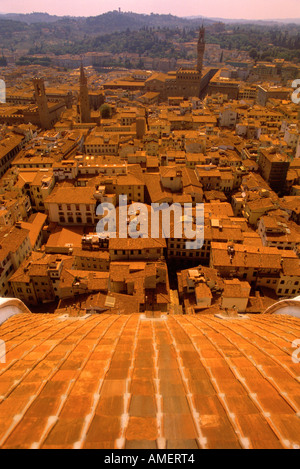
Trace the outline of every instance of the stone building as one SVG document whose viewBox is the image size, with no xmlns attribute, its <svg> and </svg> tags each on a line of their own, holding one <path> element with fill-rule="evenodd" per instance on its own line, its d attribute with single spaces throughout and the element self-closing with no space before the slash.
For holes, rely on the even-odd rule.
<svg viewBox="0 0 300 469">
<path fill-rule="evenodd" d="M 205 49 L 205 30 L 202 25 L 199 32 L 199 36 L 197 48 L 197 65 L 195 69 L 181 67 L 176 71 L 165 74 L 163 73 L 155 73 L 145 81 L 145 93 L 154 92 L 158 92 L 160 100 L 166 100 L 170 97 L 181 97 L 185 98 L 194 97 L 199 97 L 201 93 L 208 84 L 211 79 L 218 70 L 210 69 L 203 70 L 203 60 Z"/>
</svg>

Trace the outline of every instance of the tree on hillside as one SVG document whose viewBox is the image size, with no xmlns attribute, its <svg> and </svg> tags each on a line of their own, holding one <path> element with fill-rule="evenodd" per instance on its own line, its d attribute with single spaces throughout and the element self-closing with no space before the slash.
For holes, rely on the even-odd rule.
<svg viewBox="0 0 300 469">
<path fill-rule="evenodd" d="M 249 51 L 249 55 L 252 59 L 256 60 L 257 59 L 259 55 L 257 49 L 253 48 Z"/>
<path fill-rule="evenodd" d="M 0 58 L 0 66 L 7 66 L 7 59 L 3 56 L 1 57 Z"/>
</svg>

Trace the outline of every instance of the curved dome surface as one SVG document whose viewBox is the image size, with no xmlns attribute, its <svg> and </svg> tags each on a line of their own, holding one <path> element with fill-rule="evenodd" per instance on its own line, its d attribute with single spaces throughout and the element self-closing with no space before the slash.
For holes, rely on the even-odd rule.
<svg viewBox="0 0 300 469">
<path fill-rule="evenodd" d="M 265 314 L 288 315 L 300 318 L 300 296 L 297 297 L 293 299 L 288 299 L 282 300 L 274 304 L 266 310 L 264 314 Z"/>
<path fill-rule="evenodd" d="M 5 321 L 12 316 L 23 313 L 31 313 L 30 311 L 25 305 L 22 301 L 16 298 L 0 298 L 0 325 Z"/>
</svg>

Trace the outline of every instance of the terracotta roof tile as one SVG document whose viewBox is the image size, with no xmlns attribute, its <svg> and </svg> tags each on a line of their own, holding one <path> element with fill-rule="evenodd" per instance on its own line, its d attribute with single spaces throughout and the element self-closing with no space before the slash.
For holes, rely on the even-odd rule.
<svg viewBox="0 0 300 469">
<path fill-rule="evenodd" d="M 157 449 L 156 441 L 142 440 L 126 440 L 125 447 L 125 449 Z"/>
<path fill-rule="evenodd" d="M 166 440 L 171 440 L 196 439 L 198 435 L 196 430 L 192 416 L 189 414 L 164 414 L 163 425 L 164 425 L 163 429 Z"/>
<path fill-rule="evenodd" d="M 266 315 L 249 317 L 245 319 L 222 319 L 211 316 L 169 316 L 152 319 L 139 314 L 117 315 L 89 315 L 83 319 L 56 315 L 20 314 L 5 321 L 0 328 L 0 338 L 5 341 L 7 350 L 6 363 L 0 363 L 0 448 L 100 448 L 153 449 L 158 448 L 177 449 L 214 448 L 293 448 L 300 444 L 300 420 L 299 376 L 300 364 L 292 362 L 292 342 L 300 336 L 300 321 L 296 318 Z"/>
<path fill-rule="evenodd" d="M 173 440 L 168 440 L 167 443 L 166 449 L 170 450 L 171 449 L 198 449 L 197 440 L 195 439 L 185 439 L 179 440 L 181 439 L 177 439 Z"/>
<path fill-rule="evenodd" d="M 154 396 L 142 395 L 133 395 L 130 403 L 129 414 L 133 417 L 150 417 L 155 418 L 157 412 L 156 407 L 155 400 Z"/>
<path fill-rule="evenodd" d="M 109 441 L 113 441 L 119 438 L 121 433 L 121 421 L 120 417 L 100 415 L 95 415 L 89 429 L 87 433 L 86 440 L 87 443 L 98 443 L 99 441 L 107 439 Z"/>
</svg>

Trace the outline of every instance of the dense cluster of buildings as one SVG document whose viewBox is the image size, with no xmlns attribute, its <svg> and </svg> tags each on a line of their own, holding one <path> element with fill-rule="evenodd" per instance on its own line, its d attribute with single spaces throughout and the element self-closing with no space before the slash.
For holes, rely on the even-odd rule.
<svg viewBox="0 0 300 469">
<path fill-rule="evenodd" d="M 300 75 L 300 67 L 276 60 L 270 65 L 232 59 L 218 67 L 204 68 L 205 40 L 202 27 L 197 46 L 197 62 L 194 68 L 181 66 L 175 72 L 113 71 L 104 79 L 90 67 L 84 68 L 82 61 L 78 70 L 42 76 L 40 68 L 32 67 L 22 79 L 15 68 L 7 68 L 3 76 L 8 81 L 6 103 L 0 105 L 0 243 L 2 255 L 0 281 L 0 296 L 13 296 L 32 306 L 44 303 L 55 309 L 78 313 L 85 311 L 196 313 L 228 310 L 259 313 L 279 299 L 300 295 L 299 247 L 300 243 L 300 161 L 299 106 L 291 101 L 291 81 Z M 170 236 L 129 238 L 115 237 L 100 238 L 96 227 L 101 217 L 96 210 L 100 203 L 109 203 L 119 214 L 119 196 L 126 196 L 128 214 L 141 209 L 140 203 L 150 212 L 152 204 L 173 204 L 183 209 L 186 203 L 192 208 L 191 222 L 194 226 L 197 204 L 204 204 L 203 245 L 196 249 L 186 249 L 186 235 L 179 236 L 175 220 L 170 217 Z M 134 217 L 129 214 L 126 223 L 130 225 Z"/>
<path fill-rule="evenodd" d="M 300 163 L 299 105 L 292 100 L 292 81 L 299 77 L 300 67 L 277 60 L 270 64 L 252 63 L 239 56 L 217 66 L 205 68 L 205 41 L 202 27 L 197 46 L 198 57 L 194 68 L 181 64 L 176 71 L 113 70 L 104 77 L 77 57 L 69 58 L 78 69 L 66 71 L 31 66 L 27 69 L 10 66 L 0 71 L 7 84 L 6 102 L 0 104 L 0 447 L 4 449 L 106 449 L 116 462 L 137 462 L 132 455 L 123 456 L 120 450 L 149 449 L 155 463 L 156 450 L 169 450 L 158 454 L 157 462 L 196 462 L 197 449 L 300 449 L 299 355 L 300 307 Z M 214 44 L 209 53 L 219 59 L 220 49 Z M 58 57 L 66 67 L 67 57 Z"/>
</svg>

